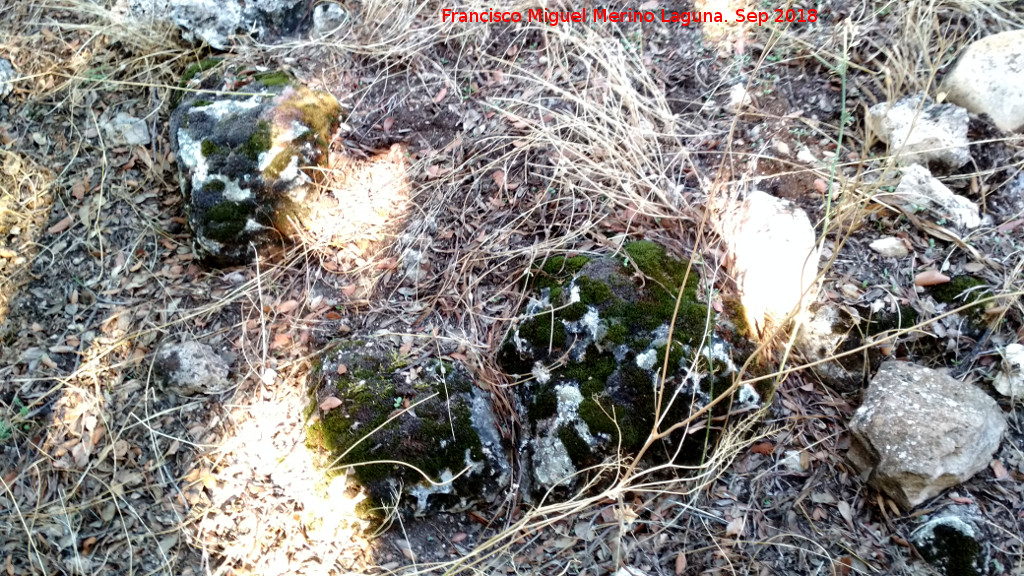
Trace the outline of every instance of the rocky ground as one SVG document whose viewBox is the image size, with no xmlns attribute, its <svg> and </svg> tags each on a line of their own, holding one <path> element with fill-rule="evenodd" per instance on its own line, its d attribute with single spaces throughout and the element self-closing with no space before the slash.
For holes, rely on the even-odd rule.
<svg viewBox="0 0 1024 576">
<path fill-rule="evenodd" d="M 484 25 L 440 23 L 443 5 L 432 2 L 343 2 L 315 27 L 311 2 L 301 38 L 273 26 L 255 35 L 187 42 L 173 23 L 128 21 L 114 2 L 11 0 L 0 9 L 0 97 L 0 558 L 8 574 L 306 574 L 361 573 L 649 574 L 927 574 L 939 570 L 912 536 L 930 519 L 956 509 L 984 534 L 981 567 L 945 568 L 946 574 L 1024 574 L 1024 430 L 1019 403 L 997 392 L 1007 347 L 1022 339 L 1024 141 L 996 116 L 970 115 L 964 157 L 923 162 L 947 189 L 970 204 L 959 218 L 901 190 L 899 138 L 870 123 L 870 107 L 920 93 L 939 99 L 956 58 L 975 39 L 1024 26 L 1020 1 L 876 2 L 821 1 L 791 8 L 815 11 L 815 21 L 742 25 L 637 23 Z M 853 380 L 830 380 L 806 355 L 790 353 L 784 335 L 765 341 L 741 379 L 771 383 L 770 403 L 723 428 L 717 448 L 693 466 L 636 466 L 627 459 L 604 463 L 615 483 L 550 502 L 502 494 L 489 506 L 419 518 L 394 513 L 382 527 L 355 514 L 363 497 L 340 476 L 325 478 L 321 454 L 306 449 L 308 386 L 322 350 L 338 342 L 374 341 L 412 371 L 436 358 L 460 362 L 512 417 L 513 382 L 496 359 L 528 295 L 523 275 L 554 256 L 608 256 L 631 240 L 650 239 L 694 263 L 700 303 L 726 316 L 740 299 L 731 246 L 711 220 L 723 203 L 753 188 L 790 201 L 806 212 L 820 248 L 822 279 L 815 301 L 868 319 L 870 336 L 847 348 Z M 348 116 L 331 144 L 322 187 L 342 201 L 299 238 L 240 267 L 212 268 L 196 260 L 169 122 L 187 71 L 215 53 L 237 67 L 288 73 L 337 97 Z M 848 459 L 851 420 L 882 357 L 948 370 L 993 399 L 1008 426 L 984 471 L 908 510 L 861 478 Z M 226 386 L 199 390 L 169 386 L 156 376 L 158 348 L 206 343 L 229 368 Z M 624 3 L 643 10 L 690 10 L 691 2 Z"/>
</svg>

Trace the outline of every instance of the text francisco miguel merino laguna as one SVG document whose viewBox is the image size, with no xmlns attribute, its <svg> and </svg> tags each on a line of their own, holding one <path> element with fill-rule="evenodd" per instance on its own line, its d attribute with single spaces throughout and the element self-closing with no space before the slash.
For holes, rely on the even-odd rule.
<svg viewBox="0 0 1024 576">
<path fill-rule="evenodd" d="M 563 23 L 606 22 L 664 22 L 687 26 L 692 23 L 733 22 L 718 11 L 691 12 L 685 11 L 681 12 L 661 10 L 628 10 L 584 9 L 573 11 L 559 11 L 536 8 L 525 12 L 513 11 L 486 10 L 480 11 L 460 11 L 449 9 L 442 9 L 442 23 L 488 23 L 534 21 L 556 26 Z M 735 21 L 763 23 L 767 19 L 767 12 L 737 10 Z"/>
</svg>

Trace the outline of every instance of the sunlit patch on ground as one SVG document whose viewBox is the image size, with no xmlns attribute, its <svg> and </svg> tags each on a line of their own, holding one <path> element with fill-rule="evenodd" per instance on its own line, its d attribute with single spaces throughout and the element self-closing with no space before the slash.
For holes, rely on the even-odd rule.
<svg viewBox="0 0 1024 576">
<path fill-rule="evenodd" d="M 310 219 L 308 245 L 315 249 L 336 249 L 334 260 L 325 262 L 326 269 L 334 271 L 365 267 L 373 258 L 375 252 L 382 248 L 381 243 L 388 239 L 404 219 L 410 207 L 411 187 L 407 176 L 409 167 L 406 146 L 395 144 L 391 148 L 363 160 L 343 153 L 333 153 L 322 186 L 322 197 Z"/>
<path fill-rule="evenodd" d="M 39 166 L 26 156 L 0 148 L 0 324 L 6 316 L 10 298 L 16 289 L 27 281 L 27 267 L 38 251 L 36 241 L 42 232 L 53 199 L 51 187 L 54 178 L 51 172 Z"/>
<path fill-rule="evenodd" d="M 319 566 L 330 572 L 351 570 L 369 564 L 372 547 L 364 532 L 368 525 L 356 516 L 355 508 L 364 496 L 347 488 L 343 475 L 330 482 L 305 445 L 305 424 L 303 416 L 307 401 L 303 390 L 292 382 L 281 382 L 271 388 L 259 390 L 251 397 L 240 397 L 237 404 L 227 406 L 231 428 L 219 445 L 208 450 L 203 460 L 183 481 L 183 494 L 198 513 L 195 525 L 195 538 L 207 550 L 225 558 L 230 565 L 245 567 L 257 574 L 293 574 L 298 566 Z"/>
<path fill-rule="evenodd" d="M 718 48 L 721 53 L 726 54 L 736 53 L 743 54 L 746 50 L 747 33 L 746 35 L 747 22 L 737 22 L 737 10 L 742 10 L 745 15 L 752 8 L 750 0 L 694 0 L 694 12 L 710 12 L 714 14 L 722 14 L 724 22 L 704 22 L 700 24 L 705 41 Z"/>
</svg>

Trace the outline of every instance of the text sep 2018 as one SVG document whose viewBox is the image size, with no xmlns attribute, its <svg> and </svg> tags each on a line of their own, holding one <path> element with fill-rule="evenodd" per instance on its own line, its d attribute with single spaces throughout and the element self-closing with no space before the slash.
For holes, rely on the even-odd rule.
<svg viewBox="0 0 1024 576">
<path fill-rule="evenodd" d="M 486 24 L 508 22 L 544 22 L 551 26 L 573 23 L 600 22 L 646 23 L 662 22 L 686 26 L 697 23 L 750 23 L 762 26 L 768 23 L 812 23 L 817 21 L 819 16 L 818 11 L 814 9 L 776 9 L 772 11 L 758 10 L 736 10 L 733 19 L 726 18 L 722 12 L 710 11 L 687 11 L 681 12 L 661 10 L 657 11 L 627 10 L 619 11 L 604 9 L 584 9 L 576 11 L 559 11 L 536 8 L 524 12 L 487 10 L 481 11 L 459 11 L 448 9 L 442 10 L 442 23 L 482 23 Z"/>
</svg>

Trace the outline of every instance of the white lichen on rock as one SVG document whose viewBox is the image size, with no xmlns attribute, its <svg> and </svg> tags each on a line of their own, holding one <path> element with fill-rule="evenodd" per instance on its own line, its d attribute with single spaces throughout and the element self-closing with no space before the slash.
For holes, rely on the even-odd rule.
<svg viewBox="0 0 1024 576">
<path fill-rule="evenodd" d="M 434 484 L 424 481 L 410 488 L 407 493 L 416 500 L 416 510 L 417 514 L 425 512 L 428 508 L 429 500 L 430 496 L 438 494 L 453 494 L 452 483 L 455 475 L 447 469 L 442 472 L 438 483 Z"/>
<path fill-rule="evenodd" d="M 997 391 L 1005 396 L 1016 398 L 1024 398 L 1024 345 L 1014 343 L 1006 346 L 1002 354 L 1003 358 L 1002 369 L 994 379 L 993 384 Z"/>
<path fill-rule="evenodd" d="M 559 438 L 553 435 L 538 437 L 534 442 L 534 477 L 538 484 L 545 487 L 553 487 L 570 478 L 576 471 L 567 450 Z"/>
<path fill-rule="evenodd" d="M 549 369 L 540 362 L 535 362 L 532 371 L 532 375 L 537 383 L 542 384 L 548 383 L 551 379 L 551 373 Z"/>
<path fill-rule="evenodd" d="M 649 349 L 637 355 L 635 361 L 638 367 L 644 370 L 653 370 L 658 355 L 656 349 Z"/>
</svg>

